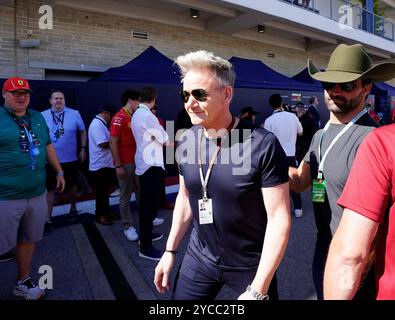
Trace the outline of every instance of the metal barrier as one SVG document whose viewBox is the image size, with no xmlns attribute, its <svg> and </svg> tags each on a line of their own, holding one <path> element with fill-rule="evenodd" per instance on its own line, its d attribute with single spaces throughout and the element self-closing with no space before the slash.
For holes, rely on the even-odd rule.
<svg viewBox="0 0 395 320">
<path fill-rule="evenodd" d="M 325 17 L 343 24 L 346 26 L 365 31 L 389 40 L 394 42 L 394 32 L 395 28 L 394 24 L 383 17 L 375 14 L 348 0 L 278 0 L 306 10 Z"/>
</svg>

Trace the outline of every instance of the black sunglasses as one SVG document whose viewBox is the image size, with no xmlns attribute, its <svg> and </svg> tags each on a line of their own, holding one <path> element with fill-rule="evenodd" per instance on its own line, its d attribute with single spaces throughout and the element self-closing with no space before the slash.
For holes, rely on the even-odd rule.
<svg viewBox="0 0 395 320">
<path fill-rule="evenodd" d="M 338 84 L 342 91 L 347 92 L 352 92 L 356 86 L 356 81 L 352 81 L 350 82 L 340 83 L 322 82 L 322 85 L 325 90 L 330 90 L 334 89 L 337 84 Z"/>
<path fill-rule="evenodd" d="M 197 101 L 202 102 L 203 102 L 207 100 L 208 94 L 205 89 L 194 89 L 190 92 L 189 92 L 185 90 L 180 91 L 179 93 L 181 98 L 184 103 L 187 103 L 191 94 Z"/>
<path fill-rule="evenodd" d="M 27 91 L 5 91 L 7 92 L 14 96 L 15 97 L 23 97 L 30 96 L 31 92 L 26 90 Z"/>
</svg>

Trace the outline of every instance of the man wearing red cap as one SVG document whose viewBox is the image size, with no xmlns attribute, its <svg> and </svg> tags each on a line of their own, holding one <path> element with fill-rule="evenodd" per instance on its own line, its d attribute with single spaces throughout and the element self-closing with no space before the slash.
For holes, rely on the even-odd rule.
<svg viewBox="0 0 395 320">
<path fill-rule="evenodd" d="M 45 164 L 47 160 L 57 173 L 57 186 L 61 191 L 65 185 L 62 168 L 59 163 L 54 147 L 52 146 L 45 120 L 39 112 L 28 109 L 31 91 L 28 81 L 22 78 L 15 77 L 9 79 L 4 83 L 2 93 L 4 100 L 4 106 L 0 106 L 0 213 L 0 254 L 5 253 L 16 246 L 16 252 L 18 275 L 13 294 L 29 300 L 40 299 L 44 294 L 44 290 L 35 285 L 31 279 L 31 265 L 34 252 L 35 242 L 42 239 L 47 209 L 45 186 Z"/>
</svg>

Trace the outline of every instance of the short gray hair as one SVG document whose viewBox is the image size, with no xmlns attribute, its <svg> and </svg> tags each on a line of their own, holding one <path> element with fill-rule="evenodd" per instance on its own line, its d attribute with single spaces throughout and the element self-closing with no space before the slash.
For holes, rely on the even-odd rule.
<svg viewBox="0 0 395 320">
<path fill-rule="evenodd" d="M 210 70 L 220 85 L 220 86 L 224 87 L 228 86 L 234 87 L 235 77 L 235 73 L 232 68 L 232 64 L 227 60 L 215 55 L 211 52 L 203 50 L 192 52 L 177 57 L 175 63 L 179 66 L 181 73 L 181 82 L 182 82 L 187 72 L 193 69 L 205 68 Z"/>
</svg>

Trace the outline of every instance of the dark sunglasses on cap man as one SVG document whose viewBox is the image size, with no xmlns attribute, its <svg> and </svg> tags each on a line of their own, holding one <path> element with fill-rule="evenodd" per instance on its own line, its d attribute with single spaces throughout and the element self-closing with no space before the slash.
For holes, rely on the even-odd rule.
<svg viewBox="0 0 395 320">
<path fill-rule="evenodd" d="M 23 91 L 4 91 L 9 93 L 15 97 L 25 97 L 30 96 L 31 92 L 26 90 L 21 90 Z"/>
</svg>

